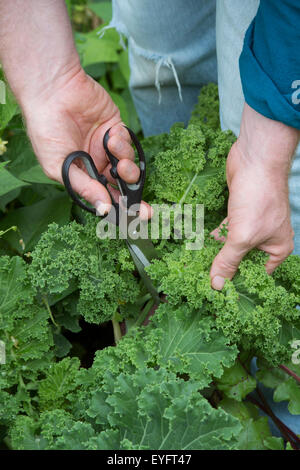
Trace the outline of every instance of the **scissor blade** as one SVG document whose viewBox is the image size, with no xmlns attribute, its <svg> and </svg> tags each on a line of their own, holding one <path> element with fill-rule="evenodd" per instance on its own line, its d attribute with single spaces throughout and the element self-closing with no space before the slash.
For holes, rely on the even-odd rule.
<svg viewBox="0 0 300 470">
<path fill-rule="evenodd" d="M 156 303 L 160 303 L 159 293 L 153 283 L 148 274 L 146 273 L 144 268 L 150 264 L 151 260 L 158 257 L 155 248 L 150 240 L 140 239 L 134 240 L 129 237 L 126 241 L 130 252 L 134 262 L 143 281 L 147 289 L 152 296 Z"/>
</svg>

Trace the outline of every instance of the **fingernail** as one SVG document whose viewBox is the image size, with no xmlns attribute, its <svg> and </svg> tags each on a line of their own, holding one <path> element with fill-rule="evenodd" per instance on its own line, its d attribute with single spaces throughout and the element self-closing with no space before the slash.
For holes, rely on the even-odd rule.
<svg viewBox="0 0 300 470">
<path fill-rule="evenodd" d="M 106 204 L 101 201 L 96 201 L 95 206 L 96 211 L 96 215 L 101 216 L 105 215 L 107 213 L 109 208 L 108 204 Z"/>
<path fill-rule="evenodd" d="M 212 280 L 212 287 L 217 290 L 222 290 L 224 286 L 225 282 L 225 279 L 223 277 L 219 276 L 215 276 Z"/>
</svg>

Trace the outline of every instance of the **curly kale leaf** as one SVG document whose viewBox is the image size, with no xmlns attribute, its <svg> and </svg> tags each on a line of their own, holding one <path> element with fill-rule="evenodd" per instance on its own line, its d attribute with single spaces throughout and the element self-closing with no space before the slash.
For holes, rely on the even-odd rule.
<svg viewBox="0 0 300 470">
<path fill-rule="evenodd" d="M 39 406 L 41 410 L 49 410 L 57 408 L 66 408 L 68 405 L 68 394 L 76 388 L 75 378 L 80 365 L 80 362 L 78 358 L 73 358 L 67 357 L 59 362 L 51 364 L 49 367 L 46 378 L 40 381 L 38 386 Z"/>
<path fill-rule="evenodd" d="M 287 360 L 291 357 L 292 351 L 291 344 L 296 338 L 300 339 L 300 311 L 296 308 L 298 301 L 298 295 L 288 288 L 289 284 L 296 286 L 297 268 L 287 281 L 287 276 L 282 276 L 278 272 L 276 280 L 266 274 L 264 266 L 266 259 L 266 255 L 256 250 L 252 251 L 240 264 L 239 272 L 232 281 L 227 281 L 222 293 L 214 290 L 210 286 L 209 270 L 213 260 L 222 245 L 211 238 L 207 237 L 204 248 L 198 251 L 189 251 L 183 246 L 166 255 L 160 260 L 156 260 L 146 269 L 154 280 L 160 280 L 162 289 L 166 295 L 169 303 L 176 306 L 186 302 L 193 309 L 200 309 L 213 317 L 216 325 L 230 341 L 249 351 L 252 351 L 259 356 L 263 356 L 272 364 L 279 363 Z"/>
<path fill-rule="evenodd" d="M 153 170 L 150 176 L 150 184 L 157 202 L 182 203 L 193 203 L 204 204 L 208 211 L 222 208 L 227 194 L 226 178 L 225 171 L 226 158 L 232 144 L 232 135 L 218 131 L 213 131 L 190 124 L 186 130 L 177 125 L 173 127 L 166 138 L 165 149 L 155 155 L 153 163 Z"/>
<path fill-rule="evenodd" d="M 228 344 L 228 340 L 220 331 L 216 329 L 212 318 L 203 314 L 201 310 L 190 310 L 187 305 L 182 305 L 177 308 L 166 303 L 159 306 L 152 321 L 152 328 L 146 337 L 146 341 L 154 342 L 156 337 L 157 344 L 154 357 L 151 361 L 156 363 L 171 370 L 175 373 L 180 374 L 184 374 L 189 377 L 198 381 L 198 386 L 202 388 L 208 385 L 213 377 L 221 377 L 225 369 L 223 368 L 232 366 L 236 357 L 238 352 L 236 347 Z"/>
<path fill-rule="evenodd" d="M 201 92 L 198 99 L 198 102 L 195 106 L 192 112 L 189 124 L 194 124 L 203 126 L 207 126 L 208 128 L 216 130 L 220 129 L 219 104 L 218 86 L 214 83 L 210 83 L 202 88 Z"/>
<path fill-rule="evenodd" d="M 234 448 L 241 426 L 238 420 L 220 409 L 216 410 L 199 394 L 197 382 L 183 380 L 162 368 L 158 370 L 141 368 L 132 374 L 121 373 L 116 376 L 107 370 L 104 374 L 101 388 L 93 387 L 91 399 L 86 403 L 87 407 L 85 420 L 76 420 L 65 411 L 57 410 L 42 413 L 38 421 L 25 417 L 19 417 L 11 433 L 12 446 L 16 449 L 102 449 L 230 449 Z"/>
<path fill-rule="evenodd" d="M 241 429 L 238 422 L 220 410 L 213 409 L 205 399 L 199 395 L 197 382 L 187 382 L 161 368 L 158 372 L 152 369 L 145 370 L 141 369 L 131 376 L 123 374 L 114 379 L 108 371 L 101 391 L 95 393 L 91 401 L 91 406 L 88 412 L 90 416 L 97 421 L 119 431 L 120 448 L 124 448 L 124 440 L 135 445 L 135 448 L 162 449 L 211 449 L 228 449 L 234 447 L 235 437 Z M 106 440 L 107 436 L 100 433 L 99 437 L 100 441 Z M 98 448 L 98 439 L 93 439 L 94 448 Z M 110 448 L 111 444 L 107 442 L 105 447 Z"/>
<path fill-rule="evenodd" d="M 0 338 L 5 349 L 5 363 L 0 365 L 1 374 L 0 379 L 0 401 L 5 403 L 5 413 L 0 413 L 0 424 L 5 424 L 14 419 L 19 411 L 27 412 L 33 410 L 32 392 L 36 387 L 37 380 L 49 366 L 53 358 L 52 346 L 53 342 L 49 321 L 49 316 L 46 308 L 41 306 L 35 298 L 35 292 L 28 282 L 26 263 L 19 257 L 10 257 L 2 256 L 0 260 Z"/>
<path fill-rule="evenodd" d="M 101 323 L 111 319 L 121 306 L 127 303 L 134 303 L 140 292 L 137 280 L 133 274 L 134 266 L 129 253 L 124 246 L 122 240 L 99 240 L 96 235 L 96 224 L 92 221 L 83 226 L 75 222 L 63 227 L 54 224 L 50 225 L 48 231 L 43 234 L 32 255 L 32 261 L 29 272 L 32 285 L 46 295 L 62 293 L 72 289 L 79 289 L 79 298 L 76 310 L 89 322 Z M 127 311 L 121 307 L 123 315 Z"/>
</svg>

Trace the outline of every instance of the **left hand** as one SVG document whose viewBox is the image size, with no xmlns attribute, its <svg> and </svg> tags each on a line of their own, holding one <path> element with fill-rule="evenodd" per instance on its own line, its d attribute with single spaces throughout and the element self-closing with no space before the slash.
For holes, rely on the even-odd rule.
<svg viewBox="0 0 300 470">
<path fill-rule="evenodd" d="M 243 257 L 253 248 L 261 249 L 270 255 L 266 265 L 266 270 L 269 275 L 276 269 L 293 250 L 293 241 L 294 233 L 291 225 L 288 192 L 288 174 L 292 158 L 299 139 L 299 131 L 276 121 L 266 118 L 245 104 L 241 126 L 240 136 L 231 148 L 227 161 L 227 180 L 229 191 L 228 216 L 212 234 L 221 241 L 226 242 L 214 260 L 210 272 L 212 287 L 218 290 L 222 289 L 226 279 L 232 279 Z M 219 229 L 226 221 L 228 231 L 226 240 L 219 236 Z"/>
</svg>

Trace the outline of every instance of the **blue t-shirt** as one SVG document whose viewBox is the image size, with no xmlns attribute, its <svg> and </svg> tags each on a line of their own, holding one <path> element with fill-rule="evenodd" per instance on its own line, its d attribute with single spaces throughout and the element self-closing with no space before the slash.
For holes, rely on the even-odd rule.
<svg viewBox="0 0 300 470">
<path fill-rule="evenodd" d="M 254 109 L 266 117 L 282 122 L 290 126 L 300 129 L 300 0 L 261 0 L 257 14 L 246 32 L 243 49 L 240 58 L 240 72 L 245 101 Z"/>
</svg>

